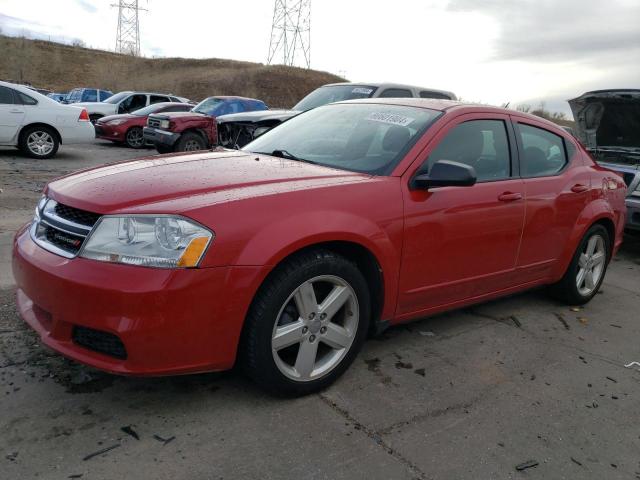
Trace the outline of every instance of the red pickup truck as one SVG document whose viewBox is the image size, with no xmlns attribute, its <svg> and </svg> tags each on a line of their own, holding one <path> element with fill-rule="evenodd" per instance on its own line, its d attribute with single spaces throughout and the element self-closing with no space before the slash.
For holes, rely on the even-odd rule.
<svg viewBox="0 0 640 480">
<path fill-rule="evenodd" d="M 146 142 L 154 144 L 159 153 L 203 150 L 212 147 L 217 144 L 217 127 L 215 119 L 217 116 L 236 113 L 264 110 L 268 109 L 267 105 L 260 100 L 231 96 L 216 96 L 206 98 L 189 112 L 178 112 L 149 115 L 146 126 L 143 130 L 143 135 Z"/>
</svg>

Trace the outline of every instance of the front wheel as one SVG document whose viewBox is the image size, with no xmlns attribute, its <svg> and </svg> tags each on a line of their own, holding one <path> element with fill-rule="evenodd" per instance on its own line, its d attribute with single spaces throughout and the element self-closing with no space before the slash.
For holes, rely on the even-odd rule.
<svg viewBox="0 0 640 480">
<path fill-rule="evenodd" d="M 323 389 L 337 379 L 353 361 L 361 347 L 368 330 L 370 311 L 370 299 L 366 281 L 356 266 L 345 258 L 330 251 L 320 250 L 302 254 L 288 261 L 274 272 L 261 288 L 254 300 L 247 318 L 241 346 L 241 361 L 246 373 L 259 385 L 270 392 L 283 395 L 304 395 Z"/>
<path fill-rule="evenodd" d="M 125 142 L 128 147 L 136 149 L 140 149 L 145 145 L 145 141 L 143 135 L 143 131 L 141 127 L 133 127 L 126 131 Z"/>
<path fill-rule="evenodd" d="M 602 284 L 611 255 L 611 240 L 607 231 L 603 226 L 598 224 L 591 227 L 587 232 L 580 243 L 568 268 L 562 279 L 552 287 L 554 295 L 572 305 L 581 305 L 587 303 L 596 295 Z"/>
<path fill-rule="evenodd" d="M 199 134 L 188 132 L 183 134 L 177 142 L 175 150 L 180 152 L 187 151 L 195 151 L 204 150 L 207 148 L 204 139 Z"/>
</svg>

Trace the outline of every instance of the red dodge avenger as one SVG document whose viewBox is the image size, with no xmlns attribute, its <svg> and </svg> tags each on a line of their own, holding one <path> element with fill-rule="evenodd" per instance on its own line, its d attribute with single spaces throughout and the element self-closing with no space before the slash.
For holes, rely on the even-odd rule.
<svg viewBox="0 0 640 480">
<path fill-rule="evenodd" d="M 316 391 L 332 383 L 352 363 L 368 334 L 399 323 L 543 285 L 572 305 L 591 301 L 602 283 L 609 262 L 622 242 L 626 187 L 619 175 L 598 166 L 574 138 L 555 125 L 537 117 L 496 108 L 425 99 L 370 99 L 332 104 L 303 113 L 259 137 L 240 151 L 223 150 L 145 158 L 84 171 L 52 181 L 45 189 L 32 221 L 15 236 L 13 260 L 19 312 L 49 347 L 74 360 L 117 374 L 160 375 L 226 370 L 237 364 L 257 383 L 274 393 L 297 395 Z"/>
</svg>

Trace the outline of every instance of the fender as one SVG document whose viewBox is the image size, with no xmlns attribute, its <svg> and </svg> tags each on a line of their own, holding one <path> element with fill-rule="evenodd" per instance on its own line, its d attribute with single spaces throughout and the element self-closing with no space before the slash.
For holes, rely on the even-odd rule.
<svg viewBox="0 0 640 480">
<path fill-rule="evenodd" d="M 284 259 L 295 252 L 310 246 L 328 242 L 350 242 L 361 246 L 368 250 L 376 260 L 382 271 L 382 278 L 385 295 L 381 318 L 390 318 L 393 314 L 396 302 L 400 260 L 401 222 L 397 222 L 400 234 L 394 243 L 389 232 L 370 220 L 348 212 L 331 209 L 297 214 L 266 225 L 247 242 L 234 263 L 236 265 L 270 265 L 269 272 Z M 281 235 L 284 230 L 288 235 Z M 298 239 L 291 242 L 291 238 Z"/>
<path fill-rule="evenodd" d="M 615 224 L 616 220 L 614 211 L 604 198 L 599 198 L 587 204 L 579 216 L 573 228 L 570 238 L 566 245 L 564 250 L 551 274 L 553 282 L 559 281 L 565 273 L 581 240 L 592 225 L 603 219 L 611 220 Z"/>
</svg>

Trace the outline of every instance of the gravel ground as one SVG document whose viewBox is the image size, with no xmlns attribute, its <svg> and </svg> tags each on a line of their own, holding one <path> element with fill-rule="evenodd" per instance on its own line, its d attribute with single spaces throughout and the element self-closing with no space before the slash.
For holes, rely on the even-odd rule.
<svg viewBox="0 0 640 480">
<path fill-rule="evenodd" d="M 13 232 L 30 217 L 45 182 L 69 171 L 146 154 L 98 142 L 89 146 L 63 147 L 56 159 L 38 162 L 18 156 L 16 150 L 0 149 L 0 396 L 2 403 L 0 422 L 0 478 L 86 479 L 353 478 L 484 479 L 509 478 L 570 479 L 640 479 L 640 371 L 623 366 L 640 359 L 640 237 L 628 237 L 618 257 L 611 264 L 601 294 L 583 309 L 571 308 L 552 301 L 540 290 L 433 317 L 387 331 L 382 337 L 368 341 L 352 368 L 333 386 L 321 394 L 294 400 L 270 398 L 235 373 L 144 379 L 112 376 L 70 362 L 40 346 L 37 336 L 24 326 L 15 311 L 13 279 L 10 270 L 10 245 Z"/>
</svg>

